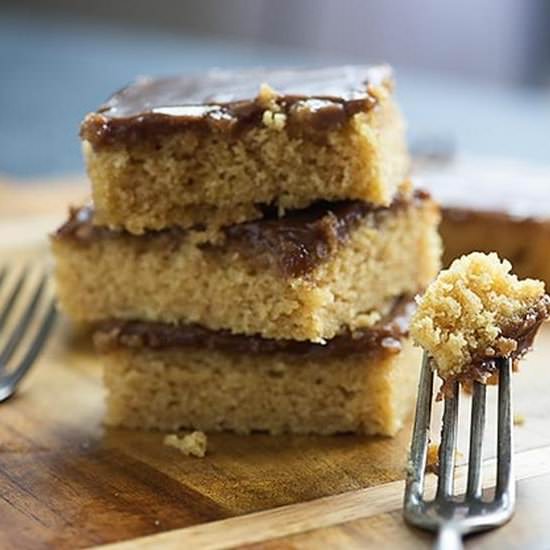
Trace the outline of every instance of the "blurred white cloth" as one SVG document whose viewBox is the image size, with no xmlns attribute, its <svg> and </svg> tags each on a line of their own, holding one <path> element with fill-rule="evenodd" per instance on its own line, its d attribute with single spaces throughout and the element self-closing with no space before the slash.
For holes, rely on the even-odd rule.
<svg viewBox="0 0 550 550">
<path fill-rule="evenodd" d="M 550 165 L 539 165 L 523 161 L 504 158 L 490 158 L 461 155 L 447 163 L 427 162 L 418 162 L 414 172 L 416 185 L 429 191 L 442 206 L 448 208 L 462 208 L 483 211 L 504 211 L 516 218 L 538 218 L 550 219 Z"/>
</svg>

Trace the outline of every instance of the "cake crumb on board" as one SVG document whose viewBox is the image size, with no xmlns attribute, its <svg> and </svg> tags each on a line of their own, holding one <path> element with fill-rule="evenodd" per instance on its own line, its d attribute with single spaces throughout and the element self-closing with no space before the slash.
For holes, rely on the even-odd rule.
<svg viewBox="0 0 550 550">
<path fill-rule="evenodd" d="M 524 415 L 517 413 L 515 413 L 513 419 L 513 424 L 516 426 L 523 426 L 525 422 L 525 418 Z"/>
<path fill-rule="evenodd" d="M 176 448 L 187 456 L 194 456 L 202 459 L 205 456 L 207 448 L 207 437 L 205 433 L 201 431 L 196 431 L 180 437 L 178 434 L 169 434 L 165 436 L 163 441 L 164 445 L 170 446 Z"/>
<path fill-rule="evenodd" d="M 426 472 L 434 473 L 437 474 L 439 470 L 439 444 L 430 443 L 428 447 L 427 453 L 426 466 Z"/>
<path fill-rule="evenodd" d="M 430 442 L 427 450 L 427 454 L 425 471 L 428 473 L 433 473 L 437 475 L 439 474 L 439 452 L 440 446 L 439 444 Z M 454 456 L 455 462 L 461 461 L 464 457 L 461 451 L 455 448 Z"/>
</svg>

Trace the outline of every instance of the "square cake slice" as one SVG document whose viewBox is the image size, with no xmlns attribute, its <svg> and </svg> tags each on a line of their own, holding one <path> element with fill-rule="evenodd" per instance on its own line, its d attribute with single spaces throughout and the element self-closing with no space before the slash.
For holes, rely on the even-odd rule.
<svg viewBox="0 0 550 550">
<path fill-rule="evenodd" d="M 439 210 L 426 194 L 417 193 L 412 197 L 397 198 L 390 208 L 378 208 L 361 202 L 317 203 L 304 210 L 287 212 L 283 218 L 267 212 L 261 220 L 235 225 L 214 233 L 176 229 L 146 233 L 142 237 L 93 225 L 90 208 L 73 212 L 71 219 L 52 237 L 59 300 L 64 311 L 75 321 L 94 323 L 110 319 L 142 320 L 178 324 L 194 323 L 213 330 L 226 329 L 234 333 L 258 334 L 264 337 L 323 342 L 348 328 L 352 330 L 374 324 L 389 310 L 396 296 L 414 294 L 427 286 L 439 269 L 440 245 L 437 229 Z"/>
<path fill-rule="evenodd" d="M 95 336 L 105 364 L 104 379 L 108 392 L 106 421 L 111 425 L 145 429 L 176 430 L 184 428 L 211 431 L 227 430 L 243 433 L 249 432 L 334 434 L 342 432 L 393 435 L 401 428 L 414 403 L 421 354 L 407 338 L 408 318 L 414 307 L 412 300 L 397 301 L 388 317 L 369 329 L 336 337 L 324 345 L 305 342 L 281 341 L 216 332 L 190 327 L 176 327 L 153 323 L 113 321 L 99 326 Z"/>
<path fill-rule="evenodd" d="M 512 263 L 514 271 L 519 277 L 541 279 L 550 289 L 550 201 L 548 197 L 550 170 L 528 163 L 505 159 L 474 159 L 466 157 L 457 159 L 448 166 L 422 170 L 421 183 L 428 188 L 443 210 L 440 231 L 444 245 L 443 264 L 446 268 L 457 258 L 475 251 L 487 253 L 494 252 Z"/>
<path fill-rule="evenodd" d="M 97 224 L 123 228 L 138 235 L 149 229 L 161 229 L 173 226 L 188 227 L 207 223 L 212 226 L 228 225 L 261 217 L 261 205 L 272 205 L 281 210 L 303 208 L 317 200 L 339 201 L 350 198 L 388 207 L 408 173 L 409 165 L 402 118 L 392 97 L 392 71 L 386 66 L 365 67 L 356 66 L 302 71 L 213 71 L 203 76 L 140 80 L 112 96 L 98 111 L 88 115 L 82 123 L 81 132 L 89 175 L 92 182 Z"/>
</svg>

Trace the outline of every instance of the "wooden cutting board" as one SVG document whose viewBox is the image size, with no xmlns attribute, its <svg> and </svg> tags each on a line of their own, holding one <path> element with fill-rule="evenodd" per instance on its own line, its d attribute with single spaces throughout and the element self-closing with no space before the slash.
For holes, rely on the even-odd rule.
<svg viewBox="0 0 550 550">
<path fill-rule="evenodd" d="M 248 545 L 265 548 L 370 547 L 427 548 L 433 543 L 430 535 L 405 527 L 400 514 L 405 460 L 410 434 L 410 423 L 395 439 L 348 436 L 326 437 L 209 435 L 207 456 L 202 459 L 187 457 L 162 444 L 162 434 L 105 428 L 102 424 L 103 398 L 101 367 L 85 337 L 72 333 L 66 321 L 61 319 L 45 351 L 15 398 L 0 407 L 0 548 L 76 548 L 115 543 L 115 548 L 221 548 Z M 488 548 L 550 548 L 550 512 L 545 500 L 550 490 L 550 327 L 545 328 L 520 374 L 514 378 L 515 408 L 526 421 L 515 429 L 517 473 L 519 481 L 517 516 L 504 528 L 469 539 L 468 545 L 481 544 Z M 49 183 L 38 186 L 28 185 L 18 190 L 0 183 L 0 261 L 19 261 L 48 254 L 45 233 L 61 222 L 68 202 L 78 202 L 86 193 L 85 185 Z M 487 433 L 487 480 L 493 475 L 494 421 Z M 462 413 L 466 422 L 468 397 L 463 399 Z M 458 447 L 468 449 L 464 430 Z M 494 391 L 490 390 L 490 410 L 494 410 Z M 434 441 L 439 430 L 434 424 Z"/>
</svg>

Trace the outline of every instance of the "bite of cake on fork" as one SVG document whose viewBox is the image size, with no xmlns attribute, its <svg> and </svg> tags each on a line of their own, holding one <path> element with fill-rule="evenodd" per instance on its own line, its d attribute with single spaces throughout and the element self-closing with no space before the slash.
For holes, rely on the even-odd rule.
<svg viewBox="0 0 550 550">
<path fill-rule="evenodd" d="M 513 468 L 511 374 L 518 361 L 530 350 L 539 327 L 550 315 L 550 298 L 545 294 L 543 282 L 528 279 L 521 281 L 510 273 L 511 264 L 493 254 L 472 253 L 455 261 L 449 269 L 441 272 L 420 300 L 411 322 L 411 336 L 424 350 L 423 368 L 419 388 L 404 502 L 404 516 L 407 521 L 416 526 L 438 532 L 437 548 L 459 548 L 462 535 L 499 527 L 513 516 L 515 505 L 515 482 Z M 482 487 L 482 466 L 485 420 L 486 384 L 498 382 L 497 468 L 494 494 L 492 498 L 485 496 Z M 444 381 L 438 396 L 445 398 L 441 435 L 437 489 L 434 499 L 426 498 L 424 484 L 429 442 L 434 372 Z M 467 484 L 464 496 L 455 495 L 455 452 L 458 427 L 459 391 L 460 385 L 473 392 L 472 401 Z"/>
</svg>

